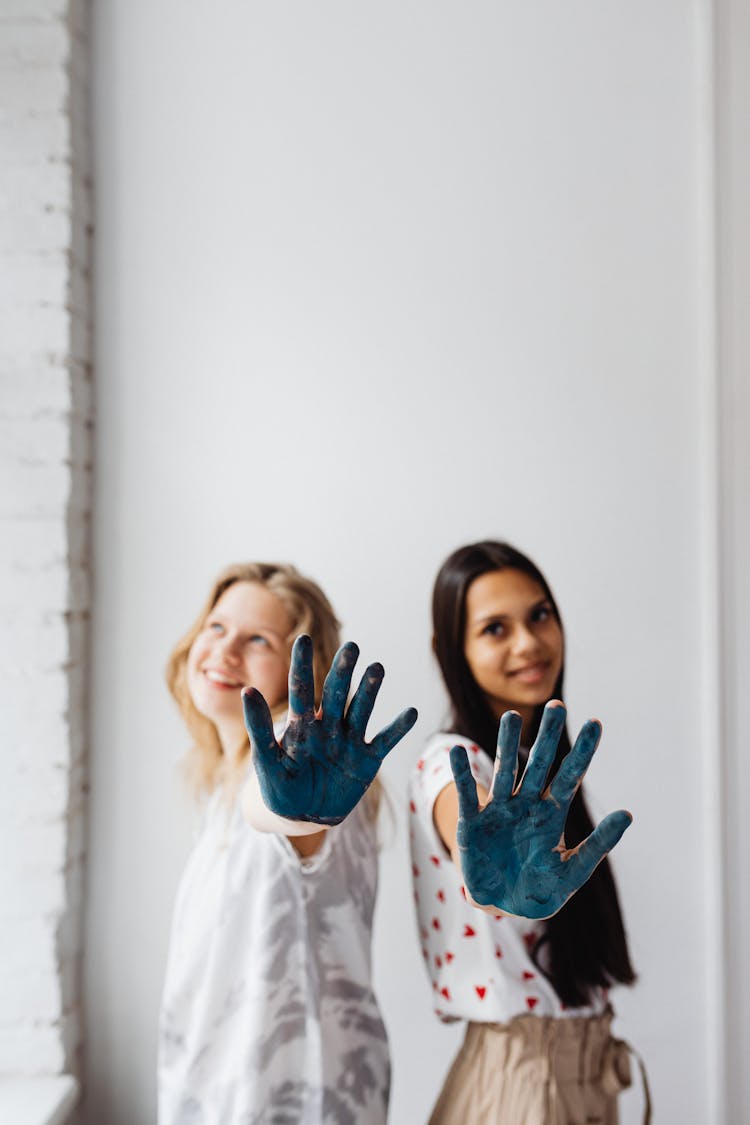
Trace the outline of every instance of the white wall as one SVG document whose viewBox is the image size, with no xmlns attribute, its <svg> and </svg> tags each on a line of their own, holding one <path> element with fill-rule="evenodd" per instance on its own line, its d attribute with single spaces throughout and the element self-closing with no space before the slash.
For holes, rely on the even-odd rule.
<svg viewBox="0 0 750 1125">
<path fill-rule="evenodd" d="M 593 712 L 605 722 L 605 741 L 588 786 L 596 810 L 631 807 L 637 820 L 614 860 L 641 984 L 616 1000 L 620 1029 L 648 1060 L 659 1121 L 709 1121 L 712 939 L 704 845 L 710 834 L 702 785 L 713 764 L 701 744 L 705 435 L 706 205 L 698 82 L 703 48 L 691 6 L 680 3 L 494 5 L 431 3 L 253 5 L 102 0 L 96 18 L 98 436 L 93 761 L 87 968 L 88 1121 L 134 1124 L 152 1121 L 155 1027 L 172 899 L 189 842 L 190 818 L 172 768 L 187 741 L 161 682 L 164 660 L 220 565 L 239 558 L 292 559 L 322 582 L 366 659 L 383 659 L 388 673 L 376 719 L 415 702 L 422 721 L 387 767 L 399 828 L 385 852 L 375 948 L 376 974 L 394 1055 L 393 1125 L 424 1121 L 457 1041 L 433 1016 L 411 918 L 401 803 L 406 775 L 422 740 L 441 718 L 442 699 L 429 652 L 428 602 L 433 575 L 448 550 L 475 537 L 506 537 L 535 556 L 550 577 L 567 621 L 569 702 L 574 724 Z M 628 1097 L 626 1121 L 638 1120 L 638 1095 Z"/>
<path fill-rule="evenodd" d="M 750 68 L 747 64 L 750 47 L 750 8 L 740 0 L 724 0 L 716 6 L 716 105 L 718 297 L 717 340 L 719 379 L 717 443 L 719 456 L 719 574 L 721 643 L 719 712 L 722 718 L 721 835 L 719 840 L 724 856 L 724 942 L 721 950 L 724 972 L 727 1110 L 729 1120 L 750 1120 L 750 1072 L 746 1064 L 750 1051 L 750 884 L 747 877 L 747 857 L 750 850 L 750 827 L 747 814 L 750 780 L 746 733 L 750 719 L 750 697 L 746 688 L 750 674 L 750 511 L 747 500 L 750 483 L 750 447 L 746 438 L 750 421 L 750 324 L 747 313 L 750 302 Z"/>
</svg>

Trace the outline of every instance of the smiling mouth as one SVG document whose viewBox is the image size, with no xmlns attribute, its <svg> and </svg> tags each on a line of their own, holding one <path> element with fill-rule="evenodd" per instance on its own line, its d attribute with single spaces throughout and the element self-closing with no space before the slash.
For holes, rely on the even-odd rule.
<svg viewBox="0 0 750 1125">
<path fill-rule="evenodd" d="M 534 683 L 544 678 L 548 671 L 550 666 L 549 661 L 539 662 L 513 671 L 508 674 L 526 683 Z"/>
<path fill-rule="evenodd" d="M 244 685 L 242 682 L 231 679 L 222 673 L 212 669 L 203 669 L 203 676 L 213 685 L 221 688 L 236 689 L 241 689 Z"/>
</svg>

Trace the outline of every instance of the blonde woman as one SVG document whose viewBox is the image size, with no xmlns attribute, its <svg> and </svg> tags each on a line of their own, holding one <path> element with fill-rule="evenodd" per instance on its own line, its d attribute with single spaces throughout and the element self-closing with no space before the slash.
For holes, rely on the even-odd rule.
<svg viewBox="0 0 750 1125">
<path fill-rule="evenodd" d="M 289 565 L 253 563 L 231 567 L 218 577 L 196 621 L 171 655 L 166 678 L 194 742 L 186 763 L 191 784 L 205 803 L 203 826 L 180 883 L 175 906 L 160 1023 L 159 1060 L 159 1123 L 167 1125 L 291 1122 L 355 1122 L 359 1125 L 383 1125 L 386 1119 L 390 1072 L 387 1039 L 370 980 L 371 928 L 377 881 L 376 825 L 377 770 L 383 757 L 415 723 L 416 711 L 406 711 L 368 744 L 363 737 L 384 672 L 380 664 L 368 667 L 350 704 L 347 696 L 358 649 L 350 643 L 339 650 L 339 623 L 321 587 Z M 253 736 L 253 751 L 245 726 L 245 711 Z"/>
</svg>

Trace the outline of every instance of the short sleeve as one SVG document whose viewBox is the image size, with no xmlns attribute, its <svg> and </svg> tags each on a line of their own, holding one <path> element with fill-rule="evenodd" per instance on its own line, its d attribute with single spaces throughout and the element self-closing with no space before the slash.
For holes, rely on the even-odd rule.
<svg viewBox="0 0 750 1125">
<path fill-rule="evenodd" d="M 475 781 L 487 790 L 491 789 L 494 766 L 488 755 L 475 743 L 464 737 L 442 732 L 433 736 L 427 744 L 422 756 L 416 764 L 414 775 L 414 789 L 424 807 L 431 810 L 438 795 L 447 785 L 455 783 L 450 763 L 450 751 L 453 746 L 464 746 Z"/>
</svg>

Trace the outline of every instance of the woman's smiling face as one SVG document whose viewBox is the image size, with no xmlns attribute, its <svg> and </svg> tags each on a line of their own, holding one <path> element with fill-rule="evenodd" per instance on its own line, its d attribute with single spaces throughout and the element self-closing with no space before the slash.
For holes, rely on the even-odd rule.
<svg viewBox="0 0 750 1125">
<path fill-rule="evenodd" d="M 292 623 L 285 607 L 277 596 L 256 582 L 238 581 L 225 590 L 209 613 L 188 654 L 187 667 L 187 683 L 191 698 L 197 710 L 215 724 L 225 752 L 242 744 L 245 734 L 241 691 L 244 686 L 253 686 L 262 694 L 271 709 L 286 700 L 289 665 L 288 638 Z"/>
<path fill-rule="evenodd" d="M 550 699 L 562 667 L 563 655 L 563 633 L 551 602 L 540 585 L 522 571 L 506 568 L 485 573 L 474 580 L 467 591 L 464 651 L 468 665 L 491 710 L 498 719 L 505 710 L 513 709 L 520 712 L 526 724 L 531 718 L 536 707 Z"/>
</svg>

